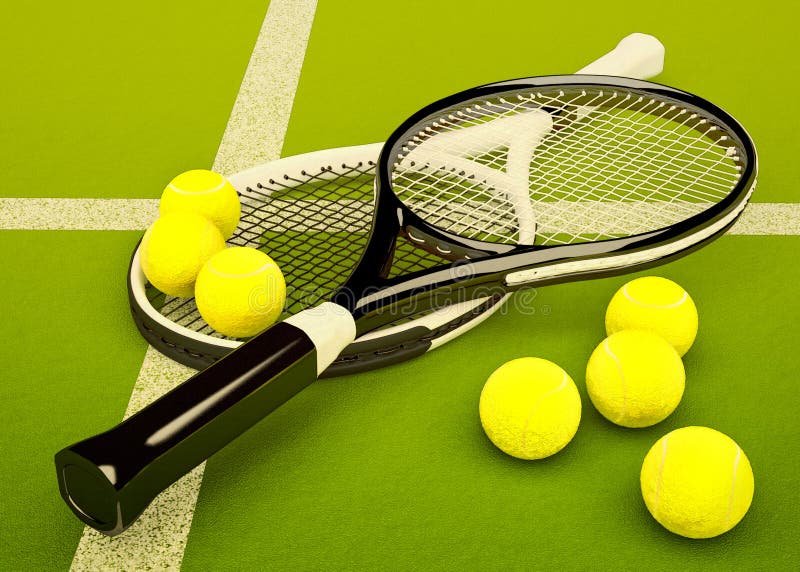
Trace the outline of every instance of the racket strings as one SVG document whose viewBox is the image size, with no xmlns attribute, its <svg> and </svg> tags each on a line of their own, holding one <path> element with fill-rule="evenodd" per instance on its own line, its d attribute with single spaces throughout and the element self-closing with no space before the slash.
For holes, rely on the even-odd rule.
<svg viewBox="0 0 800 572">
<path fill-rule="evenodd" d="M 702 211 L 711 203 L 721 200 L 730 188 L 724 188 L 724 194 L 720 195 L 720 189 L 703 184 L 703 178 L 709 171 L 697 171 L 690 168 L 707 150 L 694 145 L 684 145 L 680 152 L 690 149 L 697 154 L 692 162 L 679 162 L 681 169 L 679 175 L 672 178 L 663 177 L 662 169 L 670 169 L 673 165 L 661 159 L 654 145 L 646 145 L 625 153 L 607 143 L 612 139 L 600 137 L 600 143 L 607 150 L 595 158 L 578 147 L 578 143 L 564 142 L 564 148 L 558 156 L 547 150 L 542 152 L 542 159 L 561 160 L 560 170 L 570 175 L 564 176 L 559 173 L 552 175 L 548 172 L 532 173 L 532 187 L 538 184 L 537 178 L 547 177 L 551 194 L 562 197 L 552 219 L 543 215 L 541 222 L 543 228 L 554 227 L 565 229 L 567 224 L 573 233 L 580 234 L 575 225 L 575 203 L 580 201 L 603 202 L 594 221 L 583 215 L 584 225 L 594 224 L 598 232 L 584 236 L 591 241 L 623 234 L 635 234 L 666 226 L 675 220 L 682 219 Z M 619 163 L 620 167 L 611 173 L 603 167 L 610 162 Z M 674 201 L 675 193 L 688 188 L 681 201 Z M 586 190 L 581 194 L 573 189 Z M 631 204 L 638 205 L 634 211 Z"/>
<path fill-rule="evenodd" d="M 588 161 L 587 170 L 591 171 L 591 163 L 597 164 L 603 159 L 618 161 L 625 160 L 629 166 L 621 166 L 620 173 L 629 173 L 628 179 L 640 173 L 648 176 L 648 180 L 661 174 L 660 169 L 674 165 L 681 165 L 683 171 L 689 176 L 694 175 L 694 179 L 677 177 L 674 179 L 680 182 L 698 182 L 698 187 L 705 187 L 713 193 L 728 192 L 728 181 L 716 174 L 713 168 L 716 164 L 717 157 L 712 157 L 711 169 L 696 169 L 692 168 L 708 151 L 708 147 L 696 145 L 693 139 L 677 151 L 695 154 L 690 162 L 682 162 L 678 155 L 669 161 L 663 159 L 663 154 L 659 154 L 654 143 L 648 146 L 642 145 L 639 149 L 615 138 L 613 133 L 609 136 L 605 135 L 601 129 L 584 134 L 585 128 L 574 131 L 572 144 L 565 142 L 562 152 L 557 156 L 546 147 L 541 150 L 540 155 L 543 161 L 548 158 L 561 160 L 565 157 Z M 605 147 L 604 153 L 593 158 L 582 139 L 583 135 L 596 138 L 597 147 Z M 697 189 L 698 195 L 706 194 L 706 198 L 718 200 L 719 196 L 710 196 Z M 702 182 L 701 177 L 708 175 L 708 184 Z M 686 194 L 686 198 L 693 197 L 690 189 Z M 676 140 L 671 143 L 673 148 L 680 143 Z M 598 169 L 594 168 L 595 173 L 603 173 Z M 709 132 L 715 128 L 710 125 Z M 641 131 L 647 128 L 646 124 Z"/>
<path fill-rule="evenodd" d="M 464 181 L 461 176 L 433 170 L 424 165 L 418 173 L 428 181 L 434 181 L 435 192 L 421 194 L 415 206 L 426 213 L 426 220 L 435 226 L 446 229 L 458 235 L 473 229 L 481 230 L 480 238 L 487 239 L 494 235 L 516 232 L 516 218 L 513 204 L 503 196 L 491 192 L 478 182 L 470 180 Z M 484 220 L 486 225 L 482 226 Z"/>
<path fill-rule="evenodd" d="M 718 156 L 712 156 L 710 167 L 704 168 L 700 161 L 708 158 L 709 148 L 707 144 L 698 145 L 694 136 L 688 137 L 678 132 L 692 116 L 687 113 L 683 123 L 676 123 L 673 129 L 665 133 L 676 138 L 666 147 L 658 150 L 656 146 L 658 141 L 663 140 L 663 136 L 643 144 L 630 144 L 619 139 L 618 133 L 607 129 L 588 130 L 585 124 L 572 132 L 572 144 L 565 142 L 563 152 L 556 156 L 545 147 L 540 152 L 541 159 L 552 158 L 561 160 L 565 157 L 591 161 L 596 164 L 605 159 L 616 161 L 624 160 L 630 166 L 622 166 L 620 171 L 623 175 L 627 172 L 626 181 L 639 174 L 647 175 L 646 181 L 650 181 L 662 173 L 660 169 L 678 166 L 692 178 L 674 178 L 680 182 L 698 183 L 699 187 L 707 186 L 709 190 L 716 192 L 717 196 L 705 197 L 715 200 L 720 198 L 719 193 L 727 194 L 729 181 L 717 176 L 714 169 L 718 163 Z M 636 141 L 642 140 L 647 141 L 647 136 L 659 135 L 653 127 L 644 122 L 635 133 Z M 691 161 L 682 161 L 681 155 L 673 155 L 669 161 L 662 159 L 666 151 L 676 151 L 682 154 L 691 153 Z M 636 127 L 631 121 L 623 120 L 619 124 L 624 130 Z M 586 147 L 585 137 L 596 137 L 596 146 Z M 604 152 L 595 158 L 588 151 L 598 148 L 604 148 Z M 665 111 L 660 116 L 655 112 L 651 112 L 652 123 L 663 118 Z M 712 184 L 718 179 L 715 187 L 705 185 L 701 180 L 705 175 Z M 707 131 L 699 133 L 705 137 L 717 128 L 709 124 Z M 686 190 L 686 198 L 692 198 L 692 190 Z M 701 168 L 695 169 L 691 166 L 696 164 Z"/>
<path fill-rule="evenodd" d="M 247 245 L 262 249 L 273 257 L 287 277 L 287 314 L 293 314 L 322 300 L 340 285 L 342 274 L 356 263 L 365 244 L 372 214 L 372 177 L 374 163 L 365 165 L 343 166 L 335 173 L 330 166 L 312 171 L 303 171 L 304 178 L 286 177 L 261 183 L 243 195 L 243 213 L 246 204 L 249 213 L 241 219 L 251 223 L 241 229 L 249 240 Z"/>
<path fill-rule="evenodd" d="M 283 318 L 326 300 L 342 284 L 358 261 L 368 240 L 374 206 L 374 161 L 334 166 L 327 165 L 306 169 L 298 176 L 286 176 L 270 179 L 249 187 L 241 195 L 242 211 L 239 225 L 228 244 L 261 249 L 273 258 L 284 273 L 287 284 L 287 301 Z M 193 298 L 174 298 L 166 295 L 148 283 L 145 288 L 149 303 L 170 321 L 196 332 L 224 339 L 200 317 Z M 401 240 L 395 252 L 392 275 L 400 275 L 441 264 L 442 260 Z"/>
<path fill-rule="evenodd" d="M 717 125 L 695 111 L 644 94 L 611 90 L 588 92 L 584 89 L 567 94 L 563 91 L 512 94 L 448 111 L 409 136 L 395 163 L 392 178 L 395 193 L 409 207 L 433 225 L 466 238 L 511 243 L 520 240 L 521 209 L 530 204 L 534 213 L 536 244 L 563 244 L 600 240 L 657 230 L 699 213 L 725 198 L 739 181 L 742 168 L 739 150 L 727 134 Z M 530 154 L 516 152 L 520 145 L 532 147 Z M 519 156 L 530 163 L 520 169 Z"/>
</svg>

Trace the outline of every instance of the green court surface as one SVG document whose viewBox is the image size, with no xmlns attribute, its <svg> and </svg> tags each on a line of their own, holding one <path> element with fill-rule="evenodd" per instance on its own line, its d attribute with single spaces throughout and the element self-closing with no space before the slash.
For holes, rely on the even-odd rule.
<svg viewBox="0 0 800 572">
<path fill-rule="evenodd" d="M 370 373 L 318 381 L 207 462 L 197 502 L 178 503 L 166 511 L 194 513 L 187 533 L 162 527 L 103 542 L 82 538 L 83 528 L 58 495 L 52 458 L 57 449 L 118 423 L 144 376 L 147 346 L 130 320 L 125 283 L 128 259 L 142 232 L 114 226 L 93 230 L 41 230 L 37 224 L 0 226 L 2 375 L 1 379 L 0 570 L 310 570 L 795 570 L 800 562 L 800 487 L 800 418 L 797 400 L 800 246 L 796 209 L 786 209 L 785 232 L 728 235 L 695 254 L 650 272 L 676 280 L 692 294 L 700 313 L 700 335 L 686 358 L 687 390 L 676 412 L 655 427 L 631 431 L 610 424 L 590 405 L 583 375 L 590 352 L 602 339 L 605 304 L 628 277 L 546 287 L 517 295 L 503 311 L 463 337 L 421 358 Z M 263 141 L 288 155 L 328 147 L 380 141 L 408 114 L 438 97 L 492 80 L 575 71 L 634 30 L 657 35 L 667 47 L 665 72 L 655 80 L 697 93 L 725 108 L 746 126 L 759 148 L 761 173 L 755 203 L 798 203 L 797 145 L 800 120 L 784 110 L 799 76 L 790 6 L 777 0 L 733 6 L 728 2 L 677 2 L 662 7 L 624 0 L 611 8 L 580 0 L 562 10 L 522 1 L 503 4 L 459 0 L 391 2 L 285 0 L 221 3 L 180 1 L 50 6 L 32 2 L 3 8 L 3 122 L 0 139 L 4 170 L 0 209 L 28 208 L 15 197 L 154 199 L 173 175 L 189 168 L 209 168 L 215 160 L 257 41 L 265 14 L 281 14 L 283 27 L 299 26 L 311 6 L 311 29 L 283 141 Z M 641 462 L 651 445 L 669 430 L 689 425 L 707 425 L 733 436 L 753 463 L 756 491 L 750 512 L 732 532 L 706 542 L 681 538 L 666 531 L 647 512 L 637 484 Z M 524 356 L 541 356 L 562 365 L 578 385 L 583 402 L 581 427 L 571 445 L 549 460 L 528 463 L 503 455 L 480 429 L 477 398 L 488 375 L 506 360 Z M 14 220 L 15 213 L 1 212 L 0 221 Z"/>
</svg>

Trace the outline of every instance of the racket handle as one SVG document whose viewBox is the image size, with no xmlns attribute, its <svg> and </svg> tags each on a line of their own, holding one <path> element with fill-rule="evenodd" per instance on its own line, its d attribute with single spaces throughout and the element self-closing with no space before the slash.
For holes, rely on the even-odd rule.
<svg viewBox="0 0 800 572">
<path fill-rule="evenodd" d="M 575 73 L 577 74 L 602 75 L 647 79 L 655 76 L 663 71 L 665 48 L 658 39 L 651 35 L 640 33 L 634 33 L 623 38 L 613 50 Z"/>
<path fill-rule="evenodd" d="M 349 314 L 343 317 L 341 307 L 327 303 L 315 309 L 308 310 L 272 327 L 210 367 L 191 378 L 109 431 L 69 446 L 56 454 L 55 461 L 60 492 L 69 507 L 86 524 L 110 536 L 118 534 L 130 526 L 158 494 L 315 380 L 317 376 L 355 336 L 355 326 Z M 338 308 L 338 316 L 330 316 L 330 307 Z"/>
</svg>

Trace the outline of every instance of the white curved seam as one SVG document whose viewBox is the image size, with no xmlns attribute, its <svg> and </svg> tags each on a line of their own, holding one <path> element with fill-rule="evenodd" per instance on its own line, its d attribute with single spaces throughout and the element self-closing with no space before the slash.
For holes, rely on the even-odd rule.
<svg viewBox="0 0 800 572">
<path fill-rule="evenodd" d="M 631 296 L 628 290 L 628 285 L 626 284 L 623 288 L 623 295 L 631 302 L 641 306 L 656 309 L 668 309 L 677 307 L 685 303 L 688 297 L 688 293 L 685 290 L 679 300 L 670 304 L 649 304 L 641 301 Z"/>
<path fill-rule="evenodd" d="M 607 338 L 604 342 L 604 349 L 609 357 L 613 360 L 617 368 L 622 389 L 622 413 L 623 419 L 626 415 L 627 407 L 627 391 L 622 367 L 620 361 L 610 348 L 608 342 Z"/>
<path fill-rule="evenodd" d="M 227 278 L 247 278 L 255 276 L 263 272 L 271 267 L 278 267 L 274 262 L 270 262 L 266 263 L 261 267 L 251 272 L 244 274 L 222 272 L 214 268 L 210 261 L 208 265 L 211 272 L 220 277 Z"/>
<path fill-rule="evenodd" d="M 731 490 L 729 498 L 729 502 L 727 514 L 725 524 L 726 530 L 728 527 L 731 519 L 733 507 L 735 492 L 736 484 L 736 480 L 738 469 L 741 459 L 741 448 L 737 446 L 737 453 L 734 461 L 732 477 Z"/>
<path fill-rule="evenodd" d="M 660 504 L 660 497 L 663 481 L 663 477 L 667 455 L 667 446 L 669 435 L 664 437 L 662 445 L 662 452 L 656 485 L 654 509 L 653 507 L 654 516 L 658 516 Z"/>
<path fill-rule="evenodd" d="M 174 191 L 186 195 L 196 195 L 209 194 L 217 191 L 223 188 L 226 184 L 226 180 L 222 175 L 218 173 L 213 173 L 219 177 L 220 181 L 215 187 L 201 191 L 191 191 L 175 186 L 172 182 L 167 186 Z"/>
<path fill-rule="evenodd" d="M 561 391 L 566 387 L 567 381 L 567 374 L 564 372 L 563 378 L 560 384 L 555 388 L 539 396 L 530 409 L 527 416 L 526 416 L 522 434 L 522 450 L 525 451 L 527 447 L 527 438 L 529 425 L 535 411 L 544 399 Z"/>
</svg>

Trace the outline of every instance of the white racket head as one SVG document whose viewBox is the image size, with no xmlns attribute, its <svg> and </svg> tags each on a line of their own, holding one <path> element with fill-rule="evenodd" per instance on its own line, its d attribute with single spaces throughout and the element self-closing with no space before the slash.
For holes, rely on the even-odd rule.
<svg viewBox="0 0 800 572">
<path fill-rule="evenodd" d="M 285 318 L 325 299 L 343 283 L 358 260 L 367 239 L 373 212 L 374 167 L 381 147 L 379 143 L 323 150 L 285 158 L 246 170 L 229 177 L 242 199 L 242 218 L 229 244 L 263 249 L 277 262 L 286 276 L 288 287 Z M 350 345 L 324 373 L 328 377 L 365 371 L 410 359 L 438 347 L 470 330 L 501 308 L 505 295 L 472 300 L 412 316 L 399 316 L 393 323 L 360 338 Z M 214 331 L 200 316 L 193 299 L 172 298 L 159 291 L 148 282 L 142 271 L 137 246 L 129 267 L 128 286 L 131 311 L 138 329 L 151 345 L 172 359 L 196 369 L 203 369 L 239 346 L 244 340 L 226 337 Z M 441 262 L 437 257 L 399 243 L 394 260 L 404 272 L 413 272 Z"/>
</svg>

